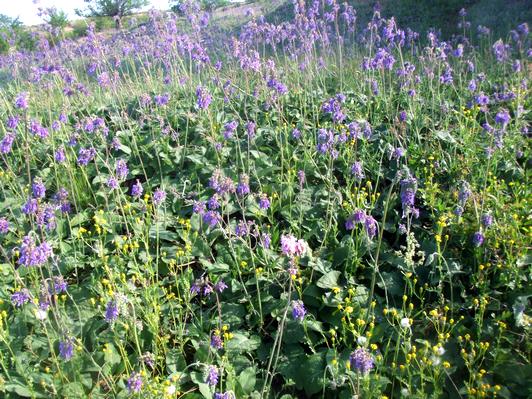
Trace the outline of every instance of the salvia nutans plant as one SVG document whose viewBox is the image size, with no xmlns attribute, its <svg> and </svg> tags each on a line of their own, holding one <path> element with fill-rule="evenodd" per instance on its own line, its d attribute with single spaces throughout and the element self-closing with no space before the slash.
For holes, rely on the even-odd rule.
<svg viewBox="0 0 532 399">
<path fill-rule="evenodd" d="M 456 398 L 531 398 L 531 334 L 530 177 L 530 35 L 527 23 L 520 24 L 505 37 L 494 38 L 486 26 L 472 27 L 462 9 L 456 36 L 444 41 L 435 29 L 421 34 L 398 26 L 394 18 L 383 18 L 377 7 L 368 23 L 359 23 L 355 9 L 336 0 L 294 1 L 294 19 L 277 24 L 255 15 L 235 34 L 216 28 L 194 2 L 183 2 L 181 15 L 152 11 L 147 23 L 106 36 L 91 29 L 80 40 L 39 41 L 35 52 L 9 52 L 0 59 L 2 86 L 0 94 L 0 397 L 5 398 Z"/>
</svg>

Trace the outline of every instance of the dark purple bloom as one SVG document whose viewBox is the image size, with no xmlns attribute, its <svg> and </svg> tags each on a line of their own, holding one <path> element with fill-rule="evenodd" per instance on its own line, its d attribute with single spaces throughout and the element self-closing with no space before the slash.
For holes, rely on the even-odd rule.
<svg viewBox="0 0 532 399">
<path fill-rule="evenodd" d="M 366 215 L 364 223 L 365 225 L 365 229 L 367 234 L 370 239 L 373 239 L 376 234 L 377 230 L 377 223 L 375 219 L 370 215 Z"/>
<path fill-rule="evenodd" d="M 17 95 L 17 96 L 14 103 L 15 107 L 19 109 L 24 110 L 28 108 L 29 94 L 28 92 L 22 92 Z"/>
<path fill-rule="evenodd" d="M 204 201 L 195 201 L 193 205 L 193 213 L 197 214 L 202 215 L 206 212 L 206 205 Z"/>
<path fill-rule="evenodd" d="M 400 197 L 404 215 L 408 213 L 414 206 L 415 200 L 415 196 L 417 189 L 417 180 L 414 178 L 407 178 L 400 181 L 401 190 Z"/>
<path fill-rule="evenodd" d="M 127 164 L 124 160 L 121 159 L 116 162 L 115 169 L 118 179 L 124 179 L 127 177 L 129 170 Z"/>
<path fill-rule="evenodd" d="M 472 239 L 473 243 L 474 246 L 478 247 L 482 245 L 484 241 L 484 236 L 482 232 L 480 231 L 476 231 L 478 232 L 475 232 Z"/>
<path fill-rule="evenodd" d="M 34 266 L 36 267 L 41 266 L 52 256 L 52 249 L 49 244 L 44 240 L 40 245 L 36 245 L 35 240 L 32 236 L 28 235 L 23 238 L 20 250 L 20 256 L 18 260 L 18 265 L 27 267 Z"/>
<path fill-rule="evenodd" d="M 12 304 L 16 307 L 22 307 L 26 302 L 27 304 L 30 300 L 30 295 L 28 290 L 26 289 L 21 289 L 21 290 L 14 292 L 11 296 L 11 300 Z"/>
<path fill-rule="evenodd" d="M 32 185 L 32 192 L 34 197 L 38 199 L 40 198 L 44 198 L 45 197 L 46 189 L 45 185 L 43 184 L 42 180 L 38 179 L 35 179 Z"/>
<path fill-rule="evenodd" d="M 59 294 L 67 292 L 68 287 L 68 283 L 66 282 L 62 276 L 54 276 L 50 283 L 48 285 L 48 289 L 50 294 Z"/>
<path fill-rule="evenodd" d="M 286 85 L 285 85 L 281 82 L 273 78 L 270 78 L 267 82 L 267 87 L 271 89 L 275 90 L 276 93 L 282 95 L 287 93 L 288 89 Z"/>
<path fill-rule="evenodd" d="M 60 341 L 59 344 L 59 355 L 63 360 L 68 361 L 73 357 L 74 349 L 73 340 L 69 338 L 64 341 Z"/>
<path fill-rule="evenodd" d="M 263 248 L 265 249 L 269 249 L 271 244 L 271 239 L 270 235 L 266 233 L 262 233 L 261 236 L 261 243 Z"/>
<path fill-rule="evenodd" d="M 248 121 L 245 126 L 249 138 L 252 139 L 254 138 L 256 129 L 256 125 L 255 122 L 251 121 Z"/>
<path fill-rule="evenodd" d="M 200 293 L 201 289 L 201 284 L 200 282 L 196 282 L 194 283 L 193 283 L 190 289 L 190 293 L 192 294 L 196 294 L 196 295 Z"/>
<path fill-rule="evenodd" d="M 365 178 L 365 175 L 362 164 L 360 161 L 355 161 L 353 165 L 351 167 L 351 173 L 357 180 L 361 180 Z"/>
<path fill-rule="evenodd" d="M 243 174 L 240 177 L 239 183 L 238 184 L 236 190 L 237 195 L 242 196 L 246 195 L 250 193 L 249 181 L 249 177 L 247 175 Z"/>
<path fill-rule="evenodd" d="M 482 215 L 481 220 L 482 225 L 487 228 L 491 226 L 493 223 L 493 217 L 490 213 L 486 213 Z"/>
<path fill-rule="evenodd" d="M 168 93 L 166 93 L 162 95 L 157 95 L 154 97 L 154 101 L 157 106 L 164 106 L 168 104 L 170 98 L 170 94 Z"/>
<path fill-rule="evenodd" d="M 374 365 L 373 359 L 370 353 L 364 348 L 357 348 L 350 356 L 350 364 L 352 369 L 357 371 L 363 374 L 367 374 L 373 369 Z"/>
<path fill-rule="evenodd" d="M 117 189 L 119 186 L 118 180 L 114 177 L 109 177 L 106 183 L 108 187 L 112 190 Z"/>
<path fill-rule="evenodd" d="M 105 315 L 105 319 L 108 323 L 112 323 L 118 318 L 119 314 L 119 308 L 117 302 L 114 300 L 109 300 L 106 306 Z"/>
<path fill-rule="evenodd" d="M 207 205 L 210 211 L 211 210 L 215 210 L 219 208 L 220 206 L 219 198 L 217 194 L 215 194 L 208 200 Z"/>
<path fill-rule="evenodd" d="M 392 152 L 392 157 L 396 159 L 398 159 L 404 156 L 406 152 L 403 148 L 399 147 L 396 147 Z"/>
<path fill-rule="evenodd" d="M 292 315 L 294 319 L 300 322 L 302 322 L 303 321 L 306 314 L 306 310 L 304 306 L 304 303 L 300 300 L 296 300 L 292 301 Z"/>
<path fill-rule="evenodd" d="M 14 142 L 15 138 L 16 137 L 14 133 L 7 133 L 0 142 L 0 153 L 5 154 L 9 153 L 11 151 L 13 142 Z"/>
<path fill-rule="evenodd" d="M 66 159 L 65 151 L 63 147 L 60 147 L 60 148 L 56 150 L 54 157 L 57 163 L 63 163 Z"/>
<path fill-rule="evenodd" d="M 154 192 L 153 197 L 153 202 L 155 205 L 159 205 L 165 201 L 166 197 L 166 192 L 163 190 L 159 188 Z"/>
<path fill-rule="evenodd" d="M 504 127 L 509 123 L 510 119 L 511 119 L 508 111 L 504 109 L 502 109 L 496 114 L 495 118 L 495 122 L 498 124 L 503 126 Z"/>
<path fill-rule="evenodd" d="M 126 384 L 128 390 L 130 394 L 134 393 L 138 393 L 142 390 L 143 383 L 141 375 L 137 372 L 132 372 L 132 373 L 128 379 Z"/>
<path fill-rule="evenodd" d="M 9 228 L 9 224 L 8 220 L 5 217 L 1 217 L 0 220 L 0 234 L 5 234 L 8 232 Z"/>
<path fill-rule="evenodd" d="M 212 228 L 216 227 L 216 226 L 221 220 L 221 216 L 218 212 L 211 210 L 210 210 L 203 215 L 203 222 Z"/>
<path fill-rule="evenodd" d="M 137 179 L 135 184 L 132 186 L 131 191 L 131 195 L 136 198 L 139 198 L 143 193 L 143 187 L 139 180 Z"/>
<path fill-rule="evenodd" d="M 214 286 L 214 288 L 218 293 L 222 293 L 228 287 L 224 281 L 223 280 L 219 280 Z"/>
<path fill-rule="evenodd" d="M 12 130 L 16 129 L 20 120 L 21 119 L 17 116 L 12 116 L 8 117 L 6 125 L 8 129 L 12 129 Z"/>
<path fill-rule="evenodd" d="M 212 365 L 208 367 L 208 373 L 206 379 L 206 383 L 207 383 L 212 386 L 216 386 L 218 382 L 219 375 L 217 367 Z"/>
<path fill-rule="evenodd" d="M 401 111 L 399 114 L 399 119 L 401 122 L 405 122 L 407 119 L 407 115 L 406 111 Z"/>
<path fill-rule="evenodd" d="M 35 120 L 30 121 L 29 132 L 41 138 L 45 138 L 49 136 L 49 131 Z"/>
<path fill-rule="evenodd" d="M 356 224 L 365 223 L 366 218 L 366 214 L 363 210 L 359 209 L 356 209 L 353 214 L 346 220 L 345 225 L 346 230 L 353 230 Z"/>
<path fill-rule="evenodd" d="M 204 110 L 208 108 L 212 100 L 212 96 L 202 87 L 198 85 L 196 92 L 197 100 L 197 104 L 198 108 Z"/>
<path fill-rule="evenodd" d="M 505 45 L 501 38 L 499 40 L 494 43 L 492 47 L 493 52 L 498 62 L 502 62 L 508 59 L 509 55 L 509 45 Z"/>
<path fill-rule="evenodd" d="M 78 155 L 78 159 L 77 161 L 79 166 L 84 166 L 88 165 L 88 163 L 92 161 L 96 155 L 96 150 L 92 147 L 87 149 L 83 148 L 80 148 Z"/>
<path fill-rule="evenodd" d="M 28 215 L 37 213 L 39 207 L 38 205 L 38 201 L 35 199 L 30 198 L 22 207 L 21 209 L 24 214 Z"/>
<path fill-rule="evenodd" d="M 232 138 L 238 126 L 238 122 L 236 121 L 232 121 L 224 125 L 224 130 L 223 134 L 225 139 L 228 140 Z"/>
<path fill-rule="evenodd" d="M 259 201 L 259 207 L 262 209 L 269 209 L 271 204 L 270 205 L 270 201 L 267 195 L 266 194 L 262 194 Z"/>
<path fill-rule="evenodd" d="M 223 348 L 223 342 L 219 334 L 214 333 L 211 335 L 210 346 L 213 348 L 217 350 L 219 350 Z"/>
</svg>

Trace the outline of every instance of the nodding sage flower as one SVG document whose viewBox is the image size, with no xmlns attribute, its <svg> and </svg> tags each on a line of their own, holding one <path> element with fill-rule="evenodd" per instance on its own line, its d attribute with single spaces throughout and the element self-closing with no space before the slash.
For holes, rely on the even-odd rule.
<svg viewBox="0 0 532 399">
<path fill-rule="evenodd" d="M 212 100 L 212 96 L 201 86 L 198 86 L 196 90 L 197 101 L 197 105 L 199 109 L 204 110 L 208 108 Z"/>
<path fill-rule="evenodd" d="M 271 238 L 270 234 L 266 233 L 262 233 L 261 236 L 261 244 L 264 249 L 269 249 L 271 244 Z"/>
<path fill-rule="evenodd" d="M 0 153 L 4 154 L 8 154 L 11 151 L 13 143 L 16 137 L 14 133 L 7 133 L 4 137 L 0 142 Z"/>
<path fill-rule="evenodd" d="M 245 174 L 241 174 L 239 182 L 236 189 L 236 191 L 237 195 L 242 196 L 243 196 L 250 193 L 249 181 L 249 177 Z"/>
<path fill-rule="evenodd" d="M 208 367 L 208 370 L 206 380 L 207 383 L 212 386 L 216 386 L 218 382 L 219 375 L 218 370 L 216 366 L 212 365 Z"/>
<path fill-rule="evenodd" d="M 473 244 L 475 247 L 479 247 L 483 244 L 484 240 L 484 236 L 482 232 L 480 231 L 478 231 L 473 234 L 473 239 L 472 237 Z"/>
<path fill-rule="evenodd" d="M 206 205 L 205 201 L 194 201 L 193 208 L 193 213 L 196 214 L 203 215 L 206 211 Z"/>
<path fill-rule="evenodd" d="M 267 195 L 266 194 L 262 194 L 259 201 L 259 205 L 260 209 L 264 209 L 265 210 L 270 208 L 270 201 Z"/>
<path fill-rule="evenodd" d="M 350 364 L 351 368 L 363 374 L 367 374 L 373 369 L 374 365 L 373 359 L 370 353 L 364 348 L 357 348 L 350 356 L 349 361 L 350 359 Z"/>
<path fill-rule="evenodd" d="M 417 180 L 411 177 L 401 180 L 400 184 L 401 188 L 400 199 L 401 197 L 401 202 L 403 210 L 403 216 L 406 216 L 409 212 L 413 212 L 414 208 L 415 199 L 415 195 L 417 190 Z"/>
<path fill-rule="evenodd" d="M 73 357 L 74 349 L 73 341 L 70 337 L 65 340 L 59 342 L 59 355 L 63 360 L 68 361 Z"/>
<path fill-rule="evenodd" d="M 11 300 L 12 304 L 16 307 L 22 307 L 22 306 L 30 301 L 30 295 L 28 290 L 26 289 L 21 289 L 21 290 L 14 292 L 11 296 Z"/>
<path fill-rule="evenodd" d="M 59 163 L 63 163 L 66 159 L 65 151 L 63 147 L 57 149 L 54 155 L 54 157 L 55 161 Z"/>
<path fill-rule="evenodd" d="M 106 183 L 108 187 L 112 190 L 117 189 L 119 186 L 118 180 L 114 177 L 109 177 Z"/>
<path fill-rule="evenodd" d="M 15 99 L 14 104 L 17 109 L 24 110 L 28 108 L 29 97 L 29 93 L 27 92 L 20 92 Z"/>
<path fill-rule="evenodd" d="M 215 227 L 221 222 L 222 218 L 220 214 L 216 211 L 212 210 L 208 210 L 203 216 L 203 223 L 207 224 L 209 227 L 213 228 Z"/>
<path fill-rule="evenodd" d="M 293 129 L 291 134 L 292 138 L 297 140 L 298 139 L 301 137 L 301 131 L 299 129 L 295 128 Z"/>
<path fill-rule="evenodd" d="M 36 214 L 39 208 L 38 202 L 36 199 L 30 198 L 29 198 L 27 202 L 21 207 L 22 212 L 27 215 L 34 214 Z"/>
<path fill-rule="evenodd" d="M 228 140 L 232 138 L 238 126 L 238 122 L 236 121 L 232 121 L 227 123 L 224 125 L 224 130 L 223 134 L 225 139 Z"/>
<path fill-rule="evenodd" d="M 354 229 L 356 224 L 360 224 L 365 222 L 366 218 L 366 213 L 362 210 L 358 209 L 346 220 L 345 224 L 345 228 L 349 231 Z"/>
<path fill-rule="evenodd" d="M 227 284 L 222 280 L 219 280 L 214 286 L 215 291 L 221 293 L 227 288 L 228 288 Z"/>
<path fill-rule="evenodd" d="M 36 267 L 41 266 L 52 256 L 52 249 L 49 244 L 44 240 L 40 245 L 36 245 L 35 240 L 32 236 L 28 235 L 23 238 L 22 244 L 20 250 L 20 256 L 18 260 L 18 264 L 25 267 L 36 266 Z"/>
<path fill-rule="evenodd" d="M 126 383 L 127 388 L 130 394 L 133 393 L 138 393 L 141 391 L 143 384 L 142 378 L 139 372 L 132 372 Z"/>
<path fill-rule="evenodd" d="M 37 198 L 43 198 L 45 197 L 46 189 L 45 185 L 43 184 L 42 180 L 38 179 L 35 179 L 32 185 L 32 192 L 34 197 Z"/>
<path fill-rule="evenodd" d="M 503 127 L 503 128 L 509 123 L 510 119 L 511 119 L 508 111 L 504 109 L 502 109 L 496 114 L 495 118 L 495 122 Z"/>
<path fill-rule="evenodd" d="M 127 177 L 129 170 L 127 164 L 124 160 L 120 159 L 115 163 L 115 168 L 116 174 L 119 179 L 124 179 Z"/>
<path fill-rule="evenodd" d="M 143 193 L 143 187 L 139 180 L 137 179 L 135 184 L 132 186 L 131 191 L 131 195 L 136 198 L 140 198 Z"/>
<path fill-rule="evenodd" d="M 481 220 L 482 225 L 486 228 L 489 228 L 493 223 L 493 217 L 490 213 L 486 213 L 482 215 Z"/>
<path fill-rule="evenodd" d="M 9 116 L 7 120 L 6 125 L 8 129 L 16 129 L 20 120 L 21 119 L 17 116 Z"/>
<path fill-rule="evenodd" d="M 375 219 L 370 215 L 367 215 L 364 222 L 366 233 L 371 240 L 375 237 L 377 230 L 377 223 Z"/>
<path fill-rule="evenodd" d="M 351 167 L 351 173 L 355 178 L 355 179 L 360 181 L 361 180 L 365 178 L 365 174 L 363 169 L 362 162 L 358 161 L 355 161 Z"/>
<path fill-rule="evenodd" d="M 159 188 L 154 192 L 153 197 L 153 202 L 155 205 L 159 205 L 165 201 L 166 197 L 166 192 L 163 190 Z"/>
<path fill-rule="evenodd" d="M 119 314 L 119 308 L 117 303 L 116 300 L 109 300 L 106 306 L 105 315 L 105 319 L 108 323 L 112 323 L 118 318 Z"/>
<path fill-rule="evenodd" d="M 300 322 L 302 322 L 303 321 L 306 314 L 306 310 L 304 306 L 304 303 L 300 300 L 296 300 L 292 301 L 292 315 L 294 319 Z"/>
<path fill-rule="evenodd" d="M 80 148 L 77 161 L 78 165 L 83 166 L 87 166 L 89 162 L 93 160 L 96 155 L 96 150 L 92 147 L 87 149 L 83 148 Z"/>
<path fill-rule="evenodd" d="M 223 342 L 220 336 L 219 332 L 215 332 L 211 335 L 210 346 L 213 348 L 217 350 L 219 350 L 223 348 Z"/>
<path fill-rule="evenodd" d="M 0 234 L 5 234 L 8 232 L 9 228 L 9 224 L 8 220 L 4 217 L 1 217 L 3 218 L 0 218 Z"/>
<path fill-rule="evenodd" d="M 245 126 L 249 138 L 252 139 L 255 137 L 256 125 L 256 123 L 252 121 L 248 121 Z"/>
</svg>

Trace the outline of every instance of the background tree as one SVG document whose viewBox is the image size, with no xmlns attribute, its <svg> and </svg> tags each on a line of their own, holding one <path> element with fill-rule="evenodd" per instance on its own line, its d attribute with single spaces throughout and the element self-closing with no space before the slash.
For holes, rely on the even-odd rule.
<svg viewBox="0 0 532 399">
<path fill-rule="evenodd" d="M 51 7 L 43 10 L 42 11 L 43 20 L 53 28 L 61 32 L 69 23 L 68 16 L 65 12 L 55 7 Z"/>
<path fill-rule="evenodd" d="M 109 16 L 114 18 L 118 29 L 121 25 L 121 18 L 149 4 L 149 0 L 84 0 L 87 5 L 87 9 L 86 16 Z"/>
<path fill-rule="evenodd" d="M 0 54 L 5 53 L 12 48 L 31 50 L 35 47 L 35 41 L 28 28 L 25 28 L 22 22 L 17 18 L 12 18 L 4 14 L 0 14 Z"/>
</svg>

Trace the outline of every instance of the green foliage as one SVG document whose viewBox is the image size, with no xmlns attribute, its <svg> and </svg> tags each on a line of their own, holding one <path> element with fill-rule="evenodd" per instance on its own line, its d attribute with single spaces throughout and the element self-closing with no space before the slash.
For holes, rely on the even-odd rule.
<svg viewBox="0 0 532 399">
<path fill-rule="evenodd" d="M 68 16 L 63 10 L 59 10 L 55 8 L 53 8 L 48 11 L 46 20 L 48 24 L 50 24 L 52 27 L 57 28 L 62 30 L 63 29 L 67 26 L 69 22 L 68 20 Z"/>
<path fill-rule="evenodd" d="M 149 4 L 149 0 L 83 0 L 87 5 L 88 16 L 107 16 L 121 18 Z"/>
</svg>

